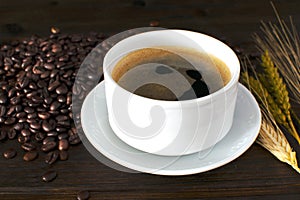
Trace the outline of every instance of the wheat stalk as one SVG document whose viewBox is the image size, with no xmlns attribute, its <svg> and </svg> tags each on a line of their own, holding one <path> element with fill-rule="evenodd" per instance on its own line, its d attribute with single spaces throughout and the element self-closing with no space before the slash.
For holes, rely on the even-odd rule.
<svg viewBox="0 0 300 200">
<path fill-rule="evenodd" d="M 271 94 L 276 103 L 281 110 L 281 112 L 285 115 L 286 119 L 283 124 L 282 121 L 277 121 L 286 127 L 287 129 L 293 136 L 298 142 L 300 145 L 300 138 L 295 128 L 291 117 L 291 113 L 290 111 L 291 107 L 289 99 L 289 95 L 285 84 L 280 76 L 280 75 L 271 58 L 268 51 L 266 50 L 264 54 L 262 56 L 262 62 L 261 64 L 264 69 L 264 78 L 266 78 L 264 85 L 267 85 L 266 89 L 268 90 L 269 94 Z M 274 118 L 277 120 L 277 117 Z"/>
<path fill-rule="evenodd" d="M 267 90 L 258 79 L 257 73 L 254 73 L 255 78 L 249 75 L 247 71 L 241 74 L 242 80 L 255 96 L 258 101 L 260 102 L 260 106 L 262 114 L 262 122 L 261 126 L 260 133 L 256 141 L 259 144 L 273 154 L 277 158 L 281 161 L 286 163 L 290 165 L 300 174 L 300 169 L 299 169 L 296 157 L 296 152 L 293 151 L 285 136 L 282 131 L 278 126 L 275 118 L 280 119 L 284 122 L 285 118 L 284 115 L 277 106 L 275 102 Z M 243 62 L 242 61 L 242 65 L 247 67 L 247 63 Z M 253 67 L 249 61 L 250 67 L 254 68 Z"/>
<path fill-rule="evenodd" d="M 283 76 L 290 90 L 293 95 L 293 99 L 296 103 L 300 102 L 300 46 L 300 42 L 298 33 L 294 24 L 292 18 L 290 18 L 290 27 L 280 18 L 275 6 L 271 3 L 275 12 L 277 19 L 278 19 L 279 27 L 277 25 L 270 23 L 267 24 L 263 22 L 262 23 L 261 29 L 264 35 L 261 37 L 256 34 L 254 36 L 257 46 L 262 54 L 267 49 L 271 58 L 278 69 Z"/>
<path fill-rule="evenodd" d="M 281 161 L 286 163 L 290 165 L 300 174 L 300 170 L 297 163 L 296 152 L 293 151 L 282 131 L 277 126 L 275 121 L 268 112 L 268 111 L 264 110 L 262 113 L 262 122 L 259 136 L 257 140 L 258 145 L 259 144 L 269 151 L 276 157 Z"/>
</svg>

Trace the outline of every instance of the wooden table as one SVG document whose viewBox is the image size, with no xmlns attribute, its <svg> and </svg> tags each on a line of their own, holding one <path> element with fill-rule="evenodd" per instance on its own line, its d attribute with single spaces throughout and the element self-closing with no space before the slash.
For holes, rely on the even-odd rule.
<svg viewBox="0 0 300 200">
<path fill-rule="evenodd" d="M 16 158 L 7 160 L 0 156 L 0 199 L 75 199 L 77 192 L 81 190 L 90 190 L 92 199 L 199 199 L 210 198 L 219 199 L 223 198 L 236 199 L 243 199 L 247 198 L 256 199 L 300 199 L 300 176 L 289 166 L 280 162 L 268 152 L 255 143 L 249 150 L 236 160 L 222 167 L 203 173 L 193 175 L 177 177 L 167 177 L 140 173 L 134 174 L 117 171 L 102 164 L 92 157 L 82 145 L 71 147 L 69 160 L 64 162 L 58 162 L 51 166 L 44 163 L 42 156 L 32 162 L 23 162 L 20 149 Z M 240 46 L 249 51 L 254 51 L 251 35 L 254 31 L 259 31 L 259 20 L 274 20 L 275 18 L 272 8 L 268 0 L 239 1 L 235 0 L 200 0 L 167 1 L 149 0 L 101 0 L 92 0 L 88 1 L 78 0 L 67 0 L 63 1 L 53 0 L 38 1 L 32 0 L 19 1 L 15 0 L 0 0 L 0 42 L 27 37 L 33 34 L 44 36 L 48 35 L 51 26 L 56 26 L 66 33 L 83 33 L 91 31 L 110 33 L 115 33 L 131 28 L 149 26 L 149 21 L 158 20 L 161 27 L 189 29 L 200 31 L 226 40 L 234 46 Z M 300 1 L 296 0 L 285 1 L 281 0 L 274 1 L 283 18 L 293 15 L 295 25 L 300 26 Z M 58 173 L 57 179 L 49 183 L 42 183 L 41 176 L 48 168 L 55 169 Z M 0 153 L 10 147 L 17 147 L 17 141 L 0 143 Z"/>
</svg>

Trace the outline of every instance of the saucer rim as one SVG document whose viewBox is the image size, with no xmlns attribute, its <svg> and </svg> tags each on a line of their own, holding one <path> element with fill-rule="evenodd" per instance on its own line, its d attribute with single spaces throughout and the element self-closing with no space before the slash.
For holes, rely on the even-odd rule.
<svg viewBox="0 0 300 200">
<path fill-rule="evenodd" d="M 87 139 L 98 152 L 103 155 L 110 160 L 129 169 L 145 173 L 148 173 L 157 175 L 178 176 L 195 174 L 204 172 L 215 169 L 222 166 L 227 164 L 241 156 L 245 152 L 250 148 L 255 141 L 259 133 L 260 128 L 261 124 L 261 114 L 259 106 L 254 97 L 248 89 L 240 83 L 238 85 L 238 90 L 242 91 L 244 96 L 251 101 L 252 107 L 255 107 L 256 112 L 254 113 L 258 114 L 257 121 L 253 127 L 255 127 L 255 131 L 253 131 L 252 137 L 242 146 L 236 151 L 232 154 L 223 159 L 221 159 L 209 165 L 194 168 L 186 169 L 173 170 L 162 168 L 164 169 L 153 169 L 137 165 L 138 164 L 131 163 L 121 159 L 111 154 L 106 150 L 102 148 L 97 148 L 100 146 L 94 143 L 89 136 L 91 134 L 86 134 L 87 129 L 84 124 L 84 120 L 82 116 L 84 112 L 87 102 L 86 100 L 90 98 L 98 90 L 98 87 L 102 87 L 105 89 L 104 85 L 104 81 L 101 81 L 87 96 L 83 103 L 81 111 L 81 121 L 82 127 L 84 131 L 84 134 Z M 195 154 L 200 153 L 198 152 L 186 155 L 178 156 L 179 158 L 184 157 L 192 156 Z M 158 155 L 150 154 L 159 158 L 168 157 L 173 157 L 171 156 L 166 156 Z M 132 147 L 130 147 L 138 151 L 143 152 L 139 150 Z M 222 142 L 225 137 L 218 142 Z M 230 134 L 230 128 L 228 134 Z M 112 133 L 114 133 L 111 128 Z M 124 143 L 128 146 L 130 145 Z"/>
</svg>

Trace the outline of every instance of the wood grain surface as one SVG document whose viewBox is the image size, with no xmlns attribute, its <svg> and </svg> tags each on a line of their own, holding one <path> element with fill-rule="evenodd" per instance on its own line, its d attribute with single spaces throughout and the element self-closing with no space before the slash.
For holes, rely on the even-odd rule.
<svg viewBox="0 0 300 200">
<path fill-rule="evenodd" d="M 68 161 L 55 163 L 52 167 L 44 163 L 42 156 L 32 162 L 26 162 L 22 160 L 23 151 L 19 149 L 16 141 L 0 142 L 0 153 L 12 146 L 18 149 L 18 154 L 14 159 L 8 160 L 0 156 L 0 199 L 58 199 L 76 199 L 76 194 L 81 190 L 89 190 L 92 199 L 224 199 L 300 199 L 300 175 L 289 166 L 280 162 L 263 148 L 256 144 L 240 157 L 227 165 L 207 172 L 188 176 L 172 177 L 161 176 L 139 173 L 125 173 L 110 168 L 102 164 L 90 155 L 83 145 L 74 146 L 69 150 L 70 156 Z M 275 20 L 275 15 L 268 0 L 239 1 L 235 0 L 185 0 L 177 1 L 167 0 L 163 1 L 153 0 L 62 0 L 46 0 L 42 1 L 34 0 L 0 0 L 0 43 L 28 37 L 34 34 L 45 36 L 49 35 L 51 26 L 59 27 L 63 33 L 86 33 L 92 31 L 108 33 L 115 33 L 132 28 L 148 26 L 151 21 L 159 21 L 161 27 L 195 30 L 223 39 L 235 46 L 241 46 L 247 51 L 255 51 L 251 34 L 259 31 L 260 20 Z M 300 28 L 300 0 L 276 0 L 274 2 L 282 17 L 287 18 L 293 16 L 295 24 Z M 58 176 L 53 182 L 45 183 L 41 181 L 41 175 L 49 169 L 57 170 Z"/>
</svg>

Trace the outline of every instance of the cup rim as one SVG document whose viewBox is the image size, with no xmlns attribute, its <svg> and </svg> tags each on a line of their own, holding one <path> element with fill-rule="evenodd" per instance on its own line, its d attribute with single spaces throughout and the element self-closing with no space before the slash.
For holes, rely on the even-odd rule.
<svg viewBox="0 0 300 200">
<path fill-rule="evenodd" d="M 104 58 L 103 63 L 104 80 L 110 79 L 108 80 L 113 83 L 118 89 L 120 89 L 128 95 L 132 95 L 133 97 L 142 99 L 147 101 L 156 102 L 160 104 L 174 105 L 178 105 L 178 103 L 180 103 L 184 105 L 194 103 L 211 103 L 213 99 L 223 94 L 231 88 L 238 82 L 240 71 L 240 62 L 236 54 L 228 45 L 221 41 L 209 35 L 198 32 L 188 30 L 178 29 L 168 29 L 164 30 L 155 30 L 137 34 L 124 39 L 119 42 L 109 49 Z M 196 98 L 185 100 L 179 100 L 175 101 L 165 100 L 154 99 L 138 95 L 131 92 L 127 90 L 122 87 L 113 79 L 111 75 L 108 71 L 106 66 L 104 65 L 107 57 L 114 49 L 114 47 L 120 43 L 124 42 L 124 41 L 140 35 L 147 34 L 154 32 L 167 32 L 165 31 L 180 32 L 184 32 L 196 34 L 200 34 L 208 39 L 213 40 L 219 43 L 225 47 L 232 55 L 234 60 L 236 60 L 238 65 L 237 69 L 234 71 L 233 75 L 230 80 L 225 86 L 214 92 L 210 94 L 203 97 Z M 139 49 L 135 49 L 133 50 L 137 50 Z M 213 53 L 210 54 L 214 55 Z"/>
</svg>

